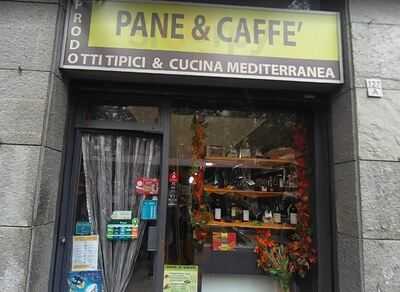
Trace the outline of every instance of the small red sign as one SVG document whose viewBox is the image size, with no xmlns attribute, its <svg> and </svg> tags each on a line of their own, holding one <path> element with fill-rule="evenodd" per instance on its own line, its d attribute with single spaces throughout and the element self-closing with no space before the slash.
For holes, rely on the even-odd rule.
<svg viewBox="0 0 400 292">
<path fill-rule="evenodd" d="M 172 183 L 177 183 L 178 181 L 178 177 L 175 171 L 174 170 L 171 174 L 170 172 L 169 178 L 169 182 Z"/>
<path fill-rule="evenodd" d="M 159 193 L 159 179 L 155 178 L 148 178 L 140 177 L 136 182 L 136 192 L 143 195 L 158 195 Z"/>
</svg>

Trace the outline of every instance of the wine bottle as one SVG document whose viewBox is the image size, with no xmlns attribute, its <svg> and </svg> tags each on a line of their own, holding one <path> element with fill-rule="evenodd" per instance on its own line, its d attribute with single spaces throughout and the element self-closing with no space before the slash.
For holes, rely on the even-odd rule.
<svg viewBox="0 0 400 292">
<path fill-rule="evenodd" d="M 251 156 L 250 146 L 248 141 L 246 138 L 241 145 L 239 153 L 239 157 L 242 158 L 250 158 Z"/>
<path fill-rule="evenodd" d="M 227 197 L 225 197 L 224 200 L 224 206 L 223 210 L 224 218 L 223 216 L 224 221 L 228 222 L 232 222 L 232 202 L 231 198 Z"/>
<path fill-rule="evenodd" d="M 272 213 L 271 208 L 267 205 L 264 212 L 263 217 L 263 222 L 266 223 L 271 223 L 272 221 L 273 216 Z"/>
<path fill-rule="evenodd" d="M 222 217 L 222 211 L 221 202 L 219 198 L 217 198 L 215 202 L 214 215 L 214 220 L 217 221 L 221 221 Z"/>
<path fill-rule="evenodd" d="M 242 221 L 245 222 L 249 222 L 250 220 L 250 212 L 248 208 L 249 207 L 244 207 L 242 211 Z"/>
<path fill-rule="evenodd" d="M 238 157 L 238 152 L 236 148 L 235 149 L 234 145 L 231 144 L 229 148 L 229 150 L 227 154 L 227 157 L 236 158 Z"/>
<path fill-rule="evenodd" d="M 281 223 L 284 224 L 289 224 L 290 220 L 289 215 L 289 207 L 286 201 L 282 201 L 280 206 L 281 214 Z"/>
<path fill-rule="evenodd" d="M 281 224 L 281 206 L 280 202 L 276 202 L 275 207 L 273 213 L 273 222 L 277 224 Z"/>
<path fill-rule="evenodd" d="M 297 225 L 297 209 L 295 205 L 296 204 L 292 204 L 289 208 L 289 212 L 290 224 L 295 225 Z"/>
<path fill-rule="evenodd" d="M 233 201 L 231 207 L 231 216 L 232 220 L 237 220 L 238 218 L 238 208 L 237 204 Z"/>
<path fill-rule="evenodd" d="M 283 176 L 281 173 L 279 176 L 278 174 L 278 179 L 279 183 L 278 181 L 279 186 L 279 190 L 280 192 L 284 191 L 284 181 Z"/>
<path fill-rule="evenodd" d="M 270 192 L 274 192 L 273 181 L 273 180 L 272 176 L 269 176 L 268 181 L 268 191 Z"/>
</svg>

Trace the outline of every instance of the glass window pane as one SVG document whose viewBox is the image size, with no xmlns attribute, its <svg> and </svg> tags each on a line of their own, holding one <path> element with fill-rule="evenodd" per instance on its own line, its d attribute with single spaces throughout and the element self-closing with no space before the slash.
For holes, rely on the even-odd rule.
<svg viewBox="0 0 400 292">
<path fill-rule="evenodd" d="M 99 105 L 91 105 L 88 110 L 86 117 L 87 120 L 100 120 L 121 121 L 134 122 L 144 124 L 158 124 L 160 116 L 159 112 L 159 108 L 155 107 L 145 106 L 131 106 Z"/>
<path fill-rule="evenodd" d="M 219 109 L 181 109 L 176 109 L 171 117 L 170 172 L 177 174 L 178 182 L 174 188 L 174 197 L 169 196 L 169 203 L 167 231 L 168 242 L 165 261 L 169 264 L 190 264 L 199 265 L 202 276 L 202 286 L 212 291 L 229 290 L 232 286 L 239 285 L 243 291 L 252 292 L 265 291 L 272 292 L 279 291 L 278 284 L 272 277 L 265 276 L 257 266 L 258 255 L 254 252 L 260 240 L 270 238 L 286 250 L 300 224 L 297 215 L 300 200 L 299 184 L 312 179 L 312 171 L 310 167 L 311 147 L 311 122 L 305 113 L 295 111 L 273 110 L 259 112 Z M 310 225 L 310 221 L 300 223 Z M 305 210 L 310 213 L 309 205 Z"/>
</svg>

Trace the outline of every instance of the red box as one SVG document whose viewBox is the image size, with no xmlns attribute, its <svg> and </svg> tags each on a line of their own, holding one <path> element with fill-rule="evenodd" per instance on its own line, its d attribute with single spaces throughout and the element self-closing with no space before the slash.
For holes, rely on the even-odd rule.
<svg viewBox="0 0 400 292">
<path fill-rule="evenodd" d="M 235 250 L 237 244 L 236 233 L 232 232 L 227 232 L 229 233 L 223 232 L 213 232 L 212 235 L 212 250 L 215 251 L 231 251 Z"/>
</svg>

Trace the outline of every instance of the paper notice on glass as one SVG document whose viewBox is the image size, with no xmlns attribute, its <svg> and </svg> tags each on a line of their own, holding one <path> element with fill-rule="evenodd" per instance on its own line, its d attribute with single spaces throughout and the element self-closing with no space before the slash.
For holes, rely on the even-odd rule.
<svg viewBox="0 0 400 292">
<path fill-rule="evenodd" d="M 198 292 L 198 266 L 184 265 L 164 265 L 164 275 L 163 292 Z"/>
<path fill-rule="evenodd" d="M 72 263 L 72 267 L 71 269 L 73 272 L 78 271 L 94 271 L 98 270 L 98 251 L 99 239 L 98 235 L 92 235 L 90 236 L 74 236 L 73 239 Z"/>
</svg>

